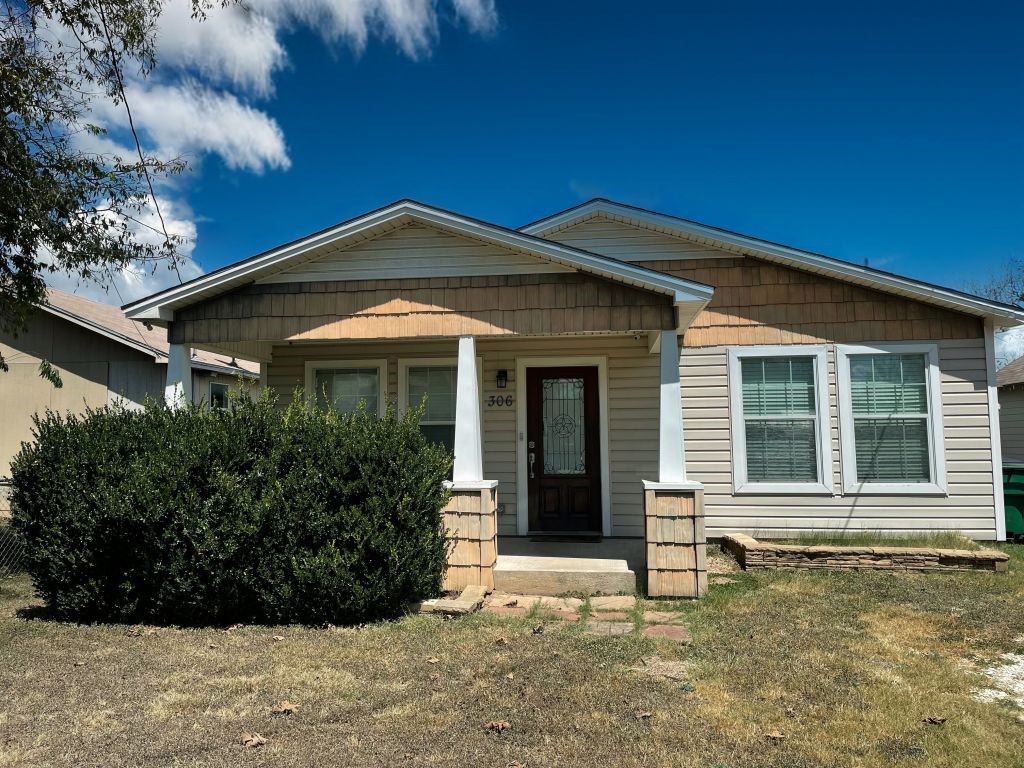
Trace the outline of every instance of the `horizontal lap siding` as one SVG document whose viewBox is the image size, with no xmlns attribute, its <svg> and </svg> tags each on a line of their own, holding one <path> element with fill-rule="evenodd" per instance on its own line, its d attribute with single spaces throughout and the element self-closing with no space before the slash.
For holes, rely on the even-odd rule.
<svg viewBox="0 0 1024 768">
<path fill-rule="evenodd" d="M 775 534 L 791 531 L 842 527 L 855 529 L 866 528 L 895 532 L 956 529 L 976 538 L 995 538 L 984 340 L 939 340 L 943 422 L 949 496 L 801 496 L 733 495 L 726 353 L 725 347 L 684 349 L 681 358 L 681 379 L 688 476 L 705 484 L 708 533 L 713 536 L 736 532 Z M 834 345 L 828 345 L 829 404 L 834 488 L 842 489 Z"/>
<path fill-rule="evenodd" d="M 585 250 L 631 262 L 687 258 L 707 258 L 728 257 L 727 253 L 661 233 L 602 218 L 593 218 L 565 229 L 555 231 L 545 235 L 546 239 L 552 240 Z"/>
<path fill-rule="evenodd" d="M 492 395 L 523 397 L 516 380 L 517 357 L 606 356 L 608 375 L 608 421 L 612 534 L 616 536 L 643 536 L 642 480 L 656 478 L 658 453 L 658 357 L 648 353 L 647 337 L 611 336 L 587 338 L 544 338 L 513 340 L 477 339 L 477 353 L 483 363 L 483 403 Z M 294 388 L 303 386 L 306 360 L 388 359 L 388 396 L 398 397 L 398 363 L 401 358 L 454 357 L 457 352 L 456 341 L 426 341 L 275 346 L 268 370 L 268 385 L 287 403 Z M 516 534 L 516 452 L 517 446 L 516 407 L 483 407 L 484 478 L 499 481 L 498 500 L 506 510 L 499 518 L 499 532 L 504 535 Z M 508 371 L 508 388 L 498 389 L 495 383 L 498 369 Z"/>
<path fill-rule="evenodd" d="M 1000 429 L 1004 460 L 1024 460 L 1024 389 L 1019 386 L 1000 388 L 998 392 Z"/>
<path fill-rule="evenodd" d="M 342 250 L 326 246 L 313 253 L 313 259 L 262 281 L 268 283 L 448 276 L 483 275 L 572 271 L 567 268 L 529 255 L 421 225 L 409 225 Z"/>
</svg>

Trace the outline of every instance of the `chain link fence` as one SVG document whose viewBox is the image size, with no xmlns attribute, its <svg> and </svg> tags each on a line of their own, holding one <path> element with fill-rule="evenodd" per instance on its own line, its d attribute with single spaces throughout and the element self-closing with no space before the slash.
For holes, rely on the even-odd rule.
<svg viewBox="0 0 1024 768">
<path fill-rule="evenodd" d="M 10 525 L 10 504 L 9 500 L 10 488 L 10 481 L 0 477 L 0 579 L 22 572 L 24 545 L 14 532 Z"/>
</svg>

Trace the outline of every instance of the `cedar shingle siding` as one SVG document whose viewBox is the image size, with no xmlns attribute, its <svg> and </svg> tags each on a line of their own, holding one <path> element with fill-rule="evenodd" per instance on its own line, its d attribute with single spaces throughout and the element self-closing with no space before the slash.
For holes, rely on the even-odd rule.
<svg viewBox="0 0 1024 768">
<path fill-rule="evenodd" d="M 533 335 L 648 331 L 674 328 L 674 309 L 668 297 L 578 273 L 548 274 L 253 284 L 181 311 L 171 325 L 171 340 L 176 343 L 208 343 L 267 340 L 393 339 L 427 337 Z"/>
</svg>

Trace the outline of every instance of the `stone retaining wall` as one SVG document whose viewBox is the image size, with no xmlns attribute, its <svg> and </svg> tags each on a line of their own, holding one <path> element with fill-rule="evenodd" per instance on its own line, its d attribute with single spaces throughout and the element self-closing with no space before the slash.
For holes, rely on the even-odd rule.
<svg viewBox="0 0 1024 768">
<path fill-rule="evenodd" d="M 874 547 L 777 544 L 759 541 L 743 534 L 732 534 L 722 537 L 722 547 L 733 555 L 744 569 L 804 569 L 958 571 L 982 570 L 993 571 L 1007 571 L 1009 556 L 1005 553 L 994 550 L 959 550 L 882 546 Z"/>
</svg>

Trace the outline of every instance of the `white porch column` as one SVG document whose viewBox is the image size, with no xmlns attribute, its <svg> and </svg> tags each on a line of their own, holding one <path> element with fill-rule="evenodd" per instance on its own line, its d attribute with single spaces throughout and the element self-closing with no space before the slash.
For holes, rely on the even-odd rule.
<svg viewBox="0 0 1024 768">
<path fill-rule="evenodd" d="M 169 407 L 176 408 L 185 403 L 191 403 L 193 394 L 191 363 L 191 350 L 187 345 L 177 344 L 171 344 L 169 348 L 165 394 L 165 400 Z"/>
<path fill-rule="evenodd" d="M 480 397 L 476 361 L 475 340 L 472 336 L 459 337 L 457 379 L 453 480 L 456 485 L 467 482 L 479 482 L 483 480 L 482 463 L 482 428 L 480 414 Z"/>
<path fill-rule="evenodd" d="M 661 332 L 660 349 L 660 380 L 659 483 L 680 483 L 686 481 L 681 403 L 681 393 L 679 371 L 679 353 L 676 330 L 665 330 Z"/>
</svg>

